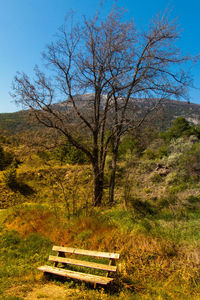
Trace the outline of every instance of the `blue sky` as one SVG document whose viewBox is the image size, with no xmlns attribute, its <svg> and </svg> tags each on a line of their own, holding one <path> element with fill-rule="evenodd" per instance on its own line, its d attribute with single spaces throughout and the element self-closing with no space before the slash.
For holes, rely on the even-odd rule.
<svg viewBox="0 0 200 300">
<path fill-rule="evenodd" d="M 0 0 L 0 112 L 13 112 L 21 109 L 15 106 L 10 95 L 12 81 L 17 71 L 23 71 L 31 76 L 35 64 L 41 64 L 41 53 L 49 42 L 53 40 L 55 34 L 64 21 L 65 16 L 70 10 L 74 10 L 80 18 L 84 15 L 88 16 L 93 15 L 96 11 L 100 1 L 94 0 Z M 168 7 L 170 8 L 172 17 L 177 17 L 179 25 L 182 30 L 181 39 L 178 44 L 184 54 L 190 54 L 195 55 L 200 53 L 200 28 L 199 24 L 200 8 L 200 0 L 172 0 L 168 1 L 164 0 L 117 0 L 117 6 L 124 7 L 127 11 L 126 18 L 133 18 L 138 28 L 145 27 L 152 17 L 160 11 L 162 12 Z M 193 69 L 194 82 L 196 86 L 200 88 L 200 62 Z M 200 89 L 190 90 L 191 102 L 200 103 Z M 108 0 L 103 2 L 102 13 L 108 13 L 111 8 L 113 1 Z"/>
</svg>

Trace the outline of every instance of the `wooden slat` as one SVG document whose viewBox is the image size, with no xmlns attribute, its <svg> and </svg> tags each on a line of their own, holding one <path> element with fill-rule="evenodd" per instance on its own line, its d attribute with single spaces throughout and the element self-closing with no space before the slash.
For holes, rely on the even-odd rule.
<svg viewBox="0 0 200 300">
<path fill-rule="evenodd" d="M 86 250 L 74 248 L 67 247 L 53 246 L 52 250 L 55 251 L 63 252 L 68 253 L 80 255 L 84 255 L 96 257 L 106 258 L 119 259 L 119 256 L 121 256 L 117 253 L 102 252 L 96 251 Z"/>
<path fill-rule="evenodd" d="M 60 257 L 54 256 L 52 256 L 50 254 L 49 259 L 51 261 L 53 261 L 68 264 L 74 265 L 81 266 L 85 267 L 90 268 L 98 269 L 111 272 L 115 272 L 117 268 L 116 266 L 106 265 L 107 264 L 102 264 L 91 262 L 79 260 L 67 258 Z"/>
<path fill-rule="evenodd" d="M 88 274 L 87 273 L 75 272 L 70 270 L 66 270 L 59 268 L 48 266 L 40 266 L 42 267 L 38 267 L 38 269 L 44 272 L 53 273 L 51 274 L 59 275 L 64 277 L 68 277 L 79 280 L 94 283 L 101 284 L 105 285 L 113 281 L 113 278 L 111 278 L 100 276 Z"/>
</svg>

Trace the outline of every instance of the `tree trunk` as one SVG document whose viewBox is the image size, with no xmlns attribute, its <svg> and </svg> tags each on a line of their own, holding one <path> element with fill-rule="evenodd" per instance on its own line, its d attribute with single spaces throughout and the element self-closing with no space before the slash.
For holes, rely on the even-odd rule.
<svg viewBox="0 0 200 300">
<path fill-rule="evenodd" d="M 119 151 L 115 151 L 113 152 L 112 163 L 112 171 L 110 176 L 109 191 L 109 204 L 112 205 L 113 205 L 114 201 L 114 196 L 115 182 L 116 174 L 117 158 L 117 152 Z"/>
<path fill-rule="evenodd" d="M 94 206 L 101 206 L 103 194 L 104 175 L 104 172 L 95 166 L 93 166 L 94 172 L 94 197 L 93 202 Z"/>
</svg>

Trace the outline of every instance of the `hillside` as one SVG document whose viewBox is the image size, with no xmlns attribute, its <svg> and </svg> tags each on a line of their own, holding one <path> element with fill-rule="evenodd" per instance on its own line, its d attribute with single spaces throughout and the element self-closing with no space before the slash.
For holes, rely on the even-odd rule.
<svg viewBox="0 0 200 300">
<path fill-rule="evenodd" d="M 0 116 L 0 134 L 8 133 L 11 134 L 15 135 L 15 134 L 29 130 L 33 130 L 39 126 L 29 119 L 28 112 L 26 111 L 18 111 L 20 112 L 10 113 L 1 113 Z"/>
<path fill-rule="evenodd" d="M 103 204 L 101 207 L 92 207 L 93 178 L 91 166 L 85 161 L 78 163 L 80 154 L 73 156 L 73 152 L 64 152 L 64 159 L 61 145 L 52 151 L 42 148 L 30 148 L 28 139 L 12 144 L 12 138 L 7 144 L 5 139 L 1 145 L 0 168 L 0 299 L 5 300 L 40 299 L 97 299 L 107 300 L 157 299 L 199 299 L 200 295 L 199 289 L 200 235 L 199 231 L 200 221 L 200 129 L 190 125 L 180 117 L 168 131 L 159 135 L 152 132 L 143 132 L 140 136 L 128 135 L 123 139 L 117 169 L 115 203 L 111 208 L 108 202 L 108 178 L 111 158 L 109 153 L 106 163 Z M 36 268 L 47 263 L 48 256 L 51 252 L 52 244 L 65 245 L 71 247 L 120 253 L 119 270 L 114 287 L 94 290 L 90 285 L 72 281 L 62 282 L 58 280 L 47 280 Z M 135 139 L 144 140 L 143 147 Z"/>
<path fill-rule="evenodd" d="M 155 112 L 151 113 L 151 115 L 147 119 L 151 121 L 151 125 L 153 124 L 159 129 L 165 130 L 170 127 L 174 119 L 179 116 L 182 116 L 188 120 L 196 125 L 200 122 L 200 104 L 189 103 L 172 100 L 166 100 L 158 106 Z M 33 130 L 41 127 L 37 124 L 33 123 L 28 117 L 28 111 L 21 111 L 14 113 L 6 113 L 0 114 L 0 133 L 7 133 L 15 135 L 17 133 L 23 132 L 27 130 Z M 156 100 L 148 99 L 137 99 L 133 102 L 136 109 L 136 117 L 140 118 L 143 114 L 146 111 L 154 105 Z M 92 100 L 92 94 L 85 94 L 87 95 L 77 96 L 77 102 L 81 109 L 87 108 Z M 60 108 L 64 108 L 66 104 L 65 102 L 57 105 Z"/>
<path fill-rule="evenodd" d="M 178 101 L 173 101 L 167 100 L 162 104 L 160 109 L 163 114 L 162 118 L 162 122 L 168 122 L 167 127 L 166 125 L 165 129 L 170 127 L 168 126 L 171 126 L 173 120 L 181 116 L 188 120 L 188 121 L 193 123 L 194 125 L 198 125 L 196 124 L 200 123 L 200 105 L 198 104 L 182 102 Z"/>
</svg>

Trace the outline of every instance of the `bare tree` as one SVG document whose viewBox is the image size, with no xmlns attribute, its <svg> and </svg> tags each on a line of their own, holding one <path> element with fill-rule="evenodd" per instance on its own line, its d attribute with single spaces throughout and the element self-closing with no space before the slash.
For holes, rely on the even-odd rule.
<svg viewBox="0 0 200 300">
<path fill-rule="evenodd" d="M 118 151 L 122 136 L 133 126 L 139 126 L 148 114 L 163 99 L 173 96 L 184 97 L 189 83 L 189 76 L 178 68 L 188 60 L 187 56 L 183 58 L 174 44 L 179 36 L 175 23 L 168 20 L 167 16 L 160 16 L 153 20 L 147 31 L 138 34 L 133 21 L 122 21 L 123 14 L 115 7 L 106 18 L 102 19 L 96 16 L 92 19 L 83 18 L 83 25 L 74 24 L 73 15 L 66 19 L 64 26 L 60 30 L 56 41 L 50 44 L 43 56 L 45 61 L 49 77 L 40 71 L 38 67 L 35 68 L 35 77 L 32 81 L 25 73 L 18 73 L 13 83 L 14 96 L 17 102 L 30 109 L 38 121 L 48 127 L 54 128 L 65 136 L 71 144 L 85 153 L 92 164 L 94 176 L 94 206 L 101 205 L 103 192 L 105 162 L 109 147 L 112 145 L 113 160 L 112 165 L 112 172 L 110 182 L 110 204 L 114 199 L 115 175 Z M 137 119 L 135 104 L 140 97 L 145 98 L 155 98 L 155 105 L 144 113 L 142 117 Z"/>
</svg>

